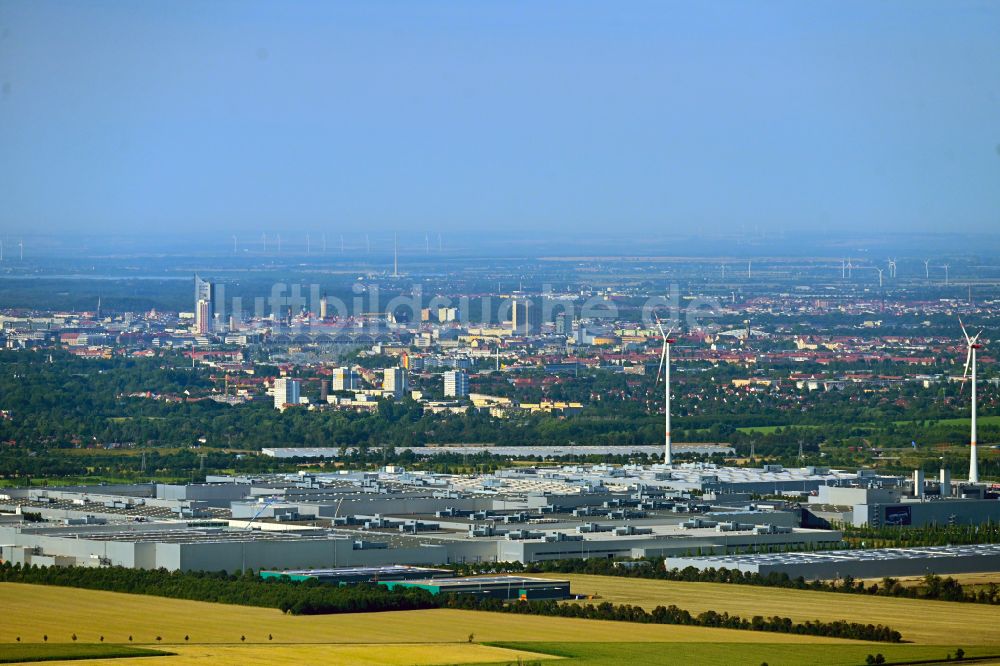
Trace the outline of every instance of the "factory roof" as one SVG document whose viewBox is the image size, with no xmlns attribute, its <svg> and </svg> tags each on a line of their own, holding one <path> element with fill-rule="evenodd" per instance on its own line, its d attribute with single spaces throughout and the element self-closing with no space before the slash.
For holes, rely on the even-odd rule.
<svg viewBox="0 0 1000 666">
<path fill-rule="evenodd" d="M 423 573 L 427 575 L 438 573 L 444 573 L 451 575 L 451 571 L 446 569 L 401 565 L 386 565 L 384 566 L 349 567 L 318 569 L 266 570 L 259 572 L 263 574 L 298 576 L 333 577 L 346 576 L 368 576 L 374 578 L 378 576 L 402 573 Z"/>
<path fill-rule="evenodd" d="M 410 580 L 403 582 L 408 585 L 428 585 L 445 588 L 450 587 L 466 587 L 472 585 L 513 585 L 529 583 L 544 584 L 568 584 L 569 580 L 564 580 L 513 575 L 497 575 L 493 576 L 483 576 L 461 577 L 442 579 L 432 579 Z"/>
<path fill-rule="evenodd" d="M 953 558 L 1000 555 L 1000 544 L 977 544 L 900 548 L 866 549 L 811 552 L 795 552 L 708 556 L 693 558 L 678 558 L 694 561 L 703 566 L 718 568 L 732 568 L 738 565 L 778 565 L 849 562 L 931 558 Z"/>
</svg>

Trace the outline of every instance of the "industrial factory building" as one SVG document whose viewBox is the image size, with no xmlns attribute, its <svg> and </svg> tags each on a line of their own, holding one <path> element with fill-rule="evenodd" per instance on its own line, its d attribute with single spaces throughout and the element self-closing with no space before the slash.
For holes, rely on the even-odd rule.
<svg viewBox="0 0 1000 666">
<path fill-rule="evenodd" d="M 828 486 L 819 487 L 816 493 L 808 498 L 807 508 L 815 515 L 833 522 L 849 523 L 855 526 L 899 527 L 935 525 L 971 525 L 989 522 L 1000 522 L 1000 502 L 985 486 L 966 484 L 953 484 L 947 471 L 942 471 L 939 478 L 932 481 L 926 480 L 922 471 L 918 469 L 906 483 L 885 485 L 882 479 L 872 479 L 872 484 L 854 487 Z"/>
<path fill-rule="evenodd" d="M 597 465 L 523 469 L 471 476 L 411 472 L 392 466 L 378 472 L 266 475 L 255 477 L 209 477 L 208 482 L 189 486 L 140 484 L 135 486 L 9 489 L 0 494 L 0 511 L 33 516 L 34 521 L 0 522 L 0 557 L 13 562 L 212 571 L 322 569 L 510 561 L 529 562 L 570 558 L 628 558 L 765 549 L 773 550 L 839 546 L 840 531 L 799 528 L 799 511 L 780 502 L 758 507 L 738 495 L 717 502 L 669 485 L 691 475 L 719 474 L 715 467 L 668 470 Z M 750 475 L 782 475 L 773 470 Z"/>
<path fill-rule="evenodd" d="M 818 552 L 795 552 L 697 557 L 669 557 L 664 564 L 668 569 L 694 567 L 700 570 L 725 568 L 764 575 L 785 574 L 792 578 L 802 577 L 807 580 L 830 580 L 850 576 L 856 578 L 872 578 L 970 573 L 1000 571 L 1000 544 L 849 550 Z"/>
<path fill-rule="evenodd" d="M 219 571 L 327 569 L 515 561 L 524 563 L 573 558 L 687 557 L 748 551 L 829 550 L 842 547 L 842 533 L 835 529 L 814 529 L 824 511 L 874 524 L 895 525 L 978 522 L 999 517 L 1000 502 L 959 486 L 944 497 L 918 479 L 908 494 L 903 479 L 811 467 L 791 469 L 775 466 L 751 469 L 726 468 L 708 464 L 686 464 L 672 466 L 575 465 L 523 467 L 472 476 L 409 471 L 396 465 L 375 471 L 207 477 L 206 483 L 186 485 L 145 484 L 89 487 L 4 489 L 0 495 L 0 513 L 14 514 L 0 523 L 0 559 L 24 563 Z M 798 502 L 753 500 L 756 492 L 795 498 Z"/>
</svg>

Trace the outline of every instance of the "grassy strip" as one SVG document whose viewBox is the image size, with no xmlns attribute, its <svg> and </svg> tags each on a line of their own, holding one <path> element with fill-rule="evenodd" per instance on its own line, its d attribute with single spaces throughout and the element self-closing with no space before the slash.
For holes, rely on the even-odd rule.
<svg viewBox="0 0 1000 666">
<path fill-rule="evenodd" d="M 118 645 L 89 643 L 7 643 L 0 651 L 0 663 L 8 663 L 122 658 L 157 656 L 168 656 L 173 653 L 157 650 Z"/>
</svg>

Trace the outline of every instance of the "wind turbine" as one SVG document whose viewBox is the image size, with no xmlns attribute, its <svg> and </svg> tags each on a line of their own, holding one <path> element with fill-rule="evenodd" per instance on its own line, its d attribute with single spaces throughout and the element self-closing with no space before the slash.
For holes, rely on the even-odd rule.
<svg viewBox="0 0 1000 666">
<path fill-rule="evenodd" d="M 876 267 L 875 266 L 875 270 L 878 272 L 879 282 L 879 287 L 882 288 L 883 286 L 883 269 Z"/>
<path fill-rule="evenodd" d="M 842 258 L 841 269 L 842 275 L 842 279 L 846 279 L 846 259 Z"/>
<path fill-rule="evenodd" d="M 848 277 L 849 279 L 853 277 L 853 266 L 852 259 L 848 257 L 847 263 Z"/>
<path fill-rule="evenodd" d="M 971 414 L 969 483 L 979 483 L 977 457 L 977 367 L 976 358 L 977 352 L 982 346 L 978 341 L 982 333 L 982 330 L 974 336 L 970 337 L 959 317 L 959 322 L 968 347 L 967 361 L 963 373 L 963 378 L 969 377 L 971 369 Z"/>
<path fill-rule="evenodd" d="M 306 235 L 307 255 L 312 253 L 311 252 L 311 239 L 310 234 L 307 233 Z"/>
<path fill-rule="evenodd" d="M 232 235 L 233 243 L 233 249 L 235 255 L 238 251 L 238 240 L 236 235 Z"/>
<path fill-rule="evenodd" d="M 925 259 L 924 261 L 925 269 L 925 278 L 929 280 L 929 259 Z"/>
<path fill-rule="evenodd" d="M 748 260 L 747 271 L 747 278 L 750 279 L 751 277 L 751 270 L 752 260 Z"/>
<path fill-rule="evenodd" d="M 665 451 L 664 464 L 672 467 L 672 450 L 670 416 L 670 346 L 676 341 L 670 337 L 673 329 L 665 332 L 658 316 L 656 322 L 663 341 L 661 356 L 656 382 L 658 383 L 662 372 L 664 378 L 665 418 Z"/>
<path fill-rule="evenodd" d="M 22 239 L 18 241 L 19 251 L 19 258 L 23 263 L 23 252 L 24 246 L 23 239 Z"/>
<path fill-rule="evenodd" d="M 889 259 L 888 262 L 889 273 L 889 277 L 895 279 L 896 275 L 896 259 Z"/>
<path fill-rule="evenodd" d="M 943 266 L 945 273 L 945 285 L 947 286 L 949 283 L 949 271 L 950 265 L 948 264 L 944 264 Z"/>
</svg>

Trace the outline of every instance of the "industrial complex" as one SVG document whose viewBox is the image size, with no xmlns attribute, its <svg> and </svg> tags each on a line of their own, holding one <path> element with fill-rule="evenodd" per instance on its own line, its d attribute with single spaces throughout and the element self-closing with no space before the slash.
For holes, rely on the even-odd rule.
<svg viewBox="0 0 1000 666">
<path fill-rule="evenodd" d="M 802 576 L 897 575 L 914 571 L 980 571 L 998 555 L 974 549 L 940 555 L 926 551 L 878 556 L 844 550 L 839 524 L 910 525 L 979 522 L 1000 517 L 1000 503 L 980 486 L 962 486 L 943 478 L 930 485 L 918 473 L 909 478 L 809 467 L 788 469 L 775 465 L 753 468 L 723 467 L 702 463 L 672 465 L 563 465 L 502 469 L 490 474 L 460 475 L 410 471 L 395 465 L 378 470 L 248 476 L 209 476 L 206 483 L 7 489 L 0 497 L 0 558 L 13 563 L 221 571 L 257 570 L 329 581 L 435 579 L 435 565 L 589 558 L 625 559 L 666 557 L 669 566 L 728 567 L 760 572 L 779 571 Z"/>
<path fill-rule="evenodd" d="M 668 468 L 593 465 L 503 470 L 487 475 L 432 474 L 389 467 L 381 471 L 241 477 L 210 477 L 208 483 L 181 486 L 157 484 L 41 489 L 13 489 L 0 496 L 0 509 L 45 522 L 14 521 L 0 525 L 0 557 L 14 562 L 195 570 L 291 569 L 518 561 L 523 562 L 569 558 L 628 558 L 746 550 L 836 546 L 842 537 L 836 530 L 801 528 L 801 511 L 784 501 L 759 506 L 745 499 L 763 488 L 814 492 L 820 485 L 850 483 L 857 475 L 813 469 L 724 470 L 701 464 Z"/>
</svg>

